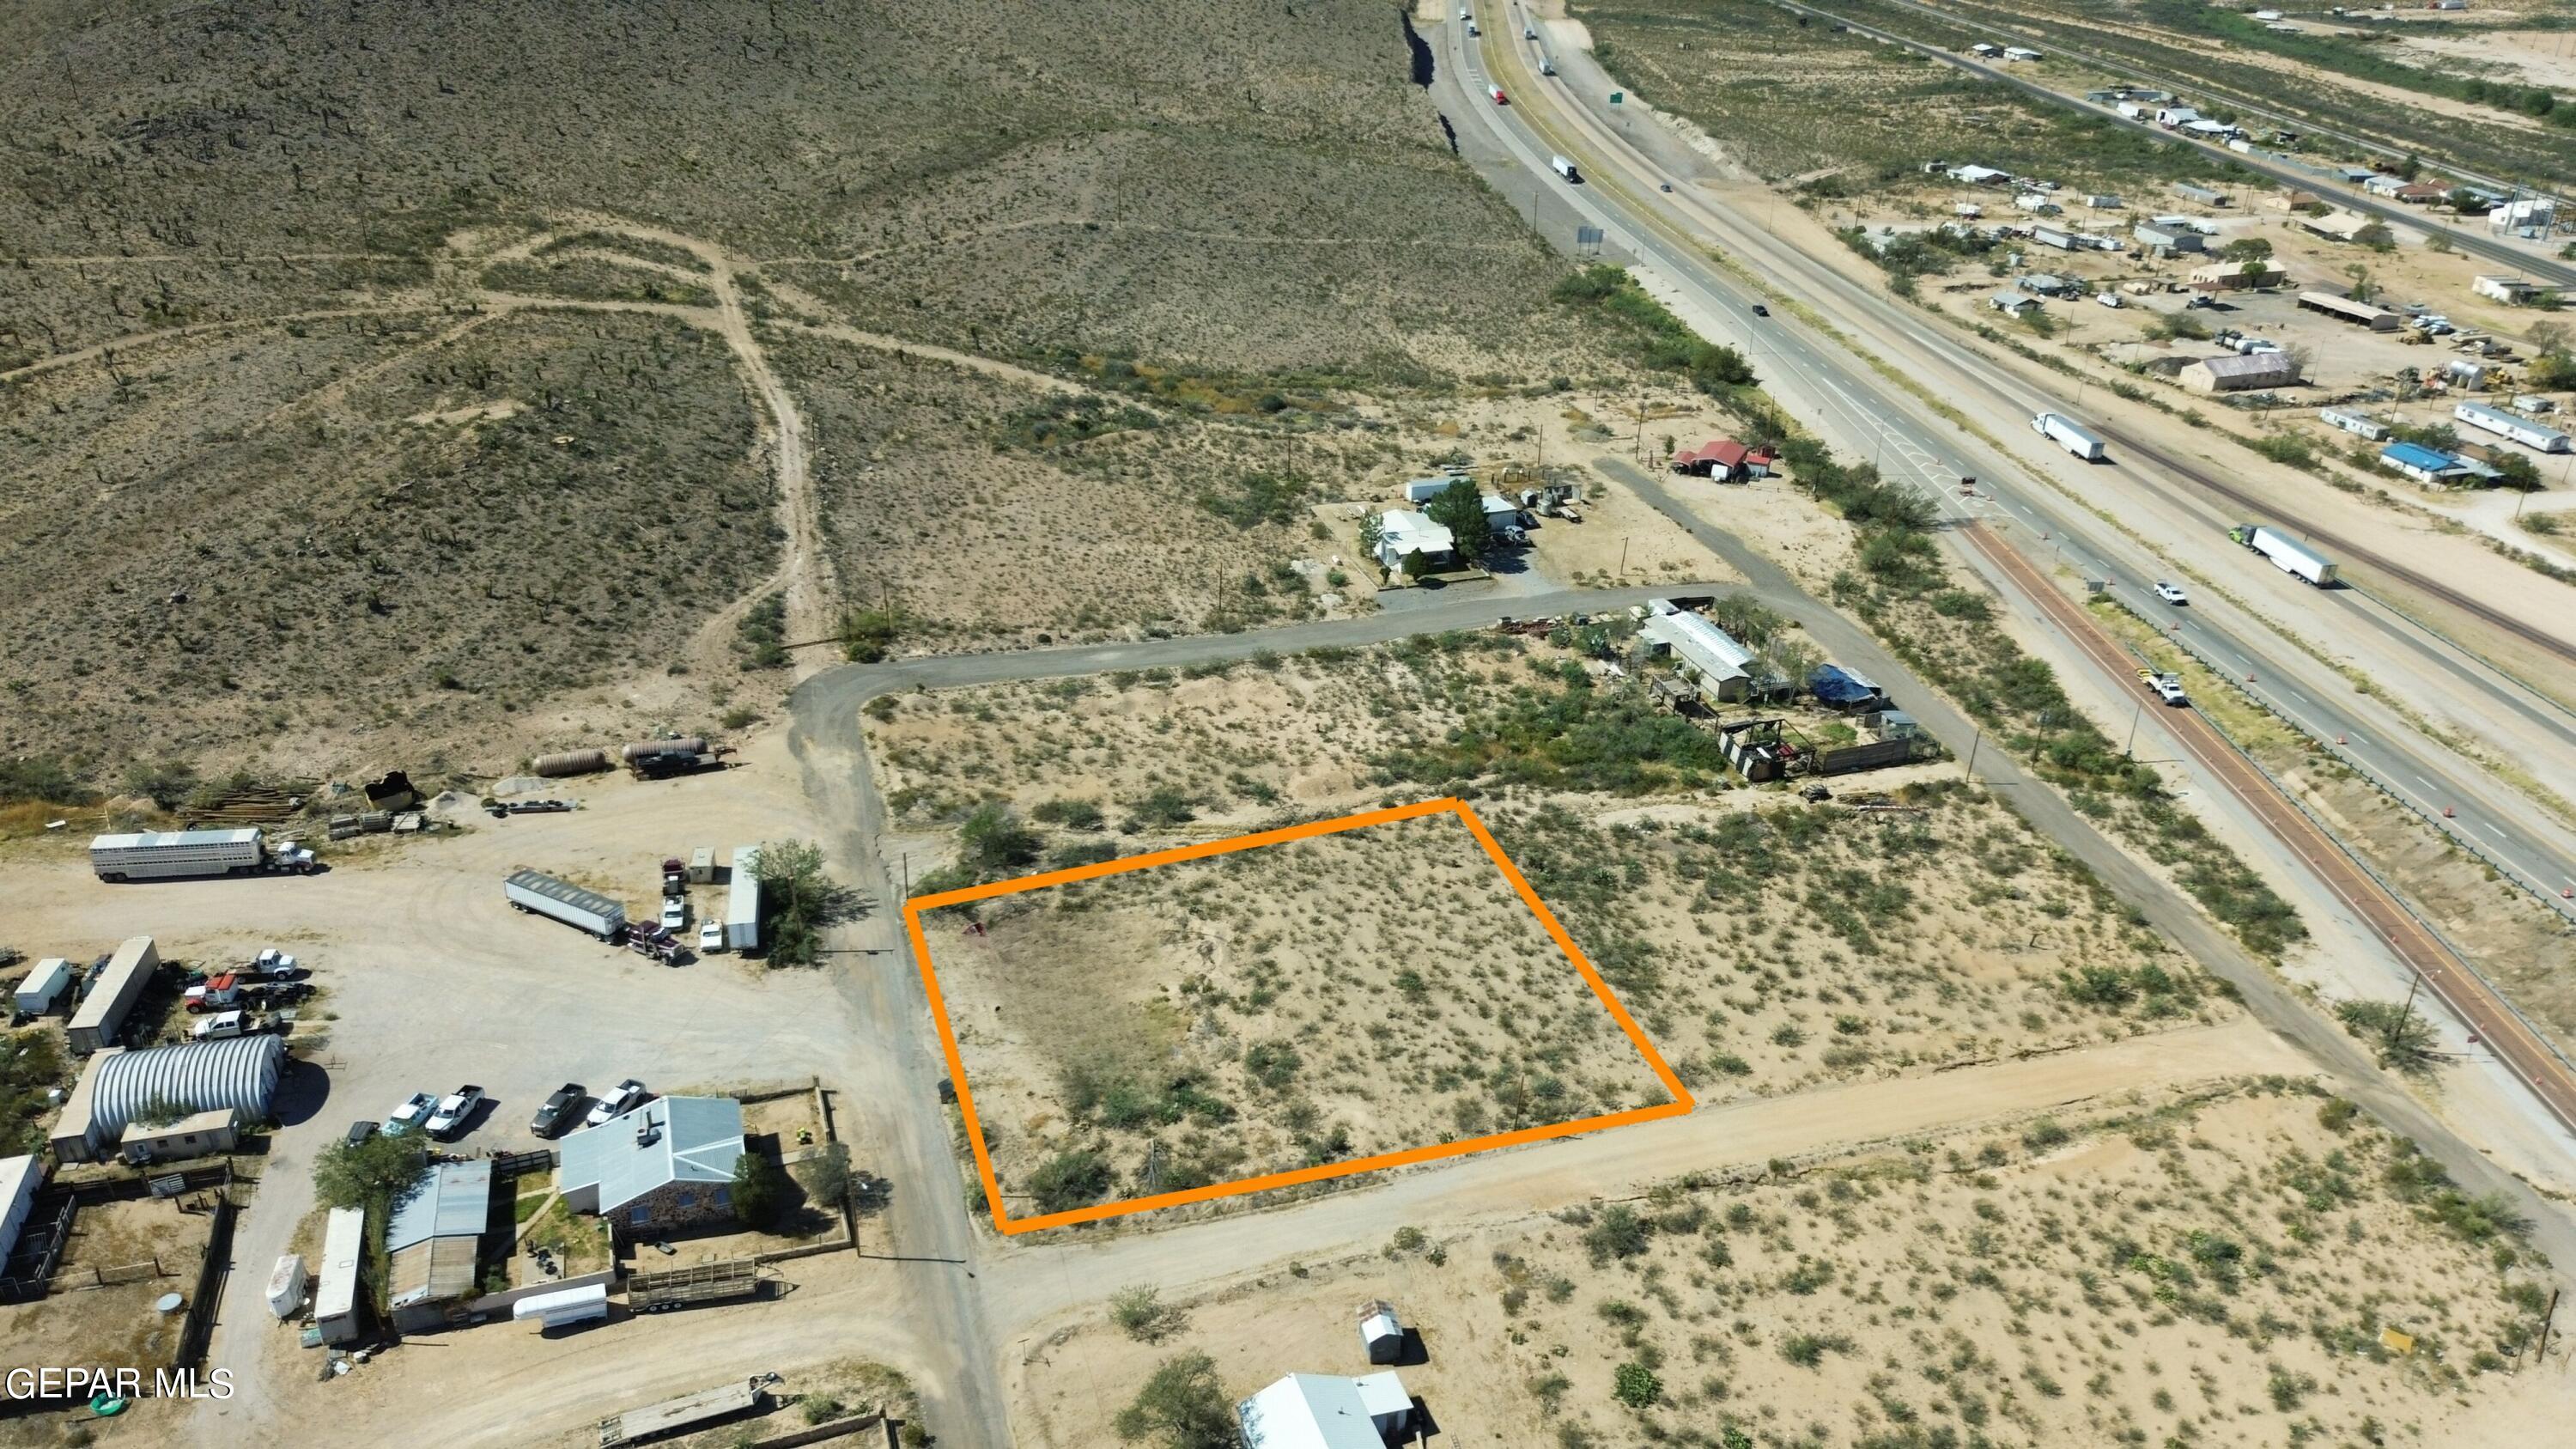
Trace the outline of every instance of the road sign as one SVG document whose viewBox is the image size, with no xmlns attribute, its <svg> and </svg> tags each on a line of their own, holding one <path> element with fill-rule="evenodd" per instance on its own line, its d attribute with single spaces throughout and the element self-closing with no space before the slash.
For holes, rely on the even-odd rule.
<svg viewBox="0 0 2576 1449">
<path fill-rule="evenodd" d="M 1614 91 L 1609 94 L 1609 104 L 1614 105 L 1623 105 L 1624 93 L 1619 91 Z"/>
<path fill-rule="evenodd" d="M 1603 243 L 1604 237 L 1603 229 L 1595 226 L 1578 225 L 1575 234 L 1576 243 L 1580 252 L 1585 255 L 1597 255 Z"/>
</svg>

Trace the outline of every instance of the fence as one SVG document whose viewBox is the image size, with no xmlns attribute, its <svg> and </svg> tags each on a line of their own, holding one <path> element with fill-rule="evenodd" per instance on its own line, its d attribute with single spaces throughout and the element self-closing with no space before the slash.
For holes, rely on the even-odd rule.
<svg viewBox="0 0 2576 1449">
<path fill-rule="evenodd" d="M 0 1303 L 35 1301 L 45 1296 L 48 1284 L 69 1242 L 70 1229 L 79 1206 L 77 1197 L 67 1192 L 59 1195 L 50 1224 L 39 1223 L 33 1210 L 21 1229 L 16 1256 L 26 1259 L 30 1241 L 42 1243 L 33 1254 L 30 1270 L 13 1277 L 0 1278 Z"/>
<path fill-rule="evenodd" d="M 237 1209 L 228 1190 L 217 1194 L 204 1258 L 193 1293 L 190 1297 L 171 1365 L 175 1369 L 191 1369 L 202 1361 L 209 1344 L 220 1293 L 219 1288 L 231 1256 L 231 1243 Z"/>
</svg>

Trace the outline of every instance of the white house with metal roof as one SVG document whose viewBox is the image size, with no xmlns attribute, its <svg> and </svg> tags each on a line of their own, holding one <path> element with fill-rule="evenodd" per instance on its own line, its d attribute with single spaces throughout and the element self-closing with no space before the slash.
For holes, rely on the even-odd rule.
<svg viewBox="0 0 2576 1449">
<path fill-rule="evenodd" d="M 1456 542 L 1451 530 L 1420 512 L 1409 510 L 1389 510 L 1381 515 L 1377 560 L 1386 570 L 1404 572 L 1408 556 L 1420 554 L 1426 569 L 1434 570 L 1449 567 L 1455 558 Z"/>
<path fill-rule="evenodd" d="M 1290 1373 L 1236 1406 L 1239 1435 L 1244 1449 L 1382 1449 L 1410 1430 L 1415 1413 L 1412 1400 L 1395 1371 L 1386 1371 L 1361 1377 Z"/>
<path fill-rule="evenodd" d="M 1649 606 L 1649 615 L 1639 630 L 1639 638 L 1668 653 L 1703 694 L 1717 700 L 1739 700 L 1751 692 L 1753 652 L 1706 618 L 1677 608 L 1666 600 L 1654 600 Z"/>
<path fill-rule="evenodd" d="M 681 1228 L 728 1218 L 732 1215 L 731 1189 L 737 1164 L 746 1150 L 740 1103 L 721 1097 L 661 1097 L 596 1127 L 576 1131 L 563 1140 L 558 1186 L 570 1210 L 598 1214 L 625 1235 Z"/>
</svg>

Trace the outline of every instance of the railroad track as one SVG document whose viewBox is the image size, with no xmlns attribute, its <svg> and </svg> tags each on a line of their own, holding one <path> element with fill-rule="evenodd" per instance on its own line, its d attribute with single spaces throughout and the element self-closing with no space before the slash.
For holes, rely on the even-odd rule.
<svg viewBox="0 0 2576 1449">
<path fill-rule="evenodd" d="M 2493 989 L 2453 954 L 2432 932 L 2195 710 L 2166 717 L 2175 735 L 2196 760 L 2229 789 L 2463 1021 L 2563 1124 L 2576 1131 L 2576 1074 Z M 2046 611 L 2073 644 L 2120 680 L 2133 675 L 2136 661 L 2029 561 L 1980 523 L 1970 523 L 1960 532 Z"/>
<path fill-rule="evenodd" d="M 2199 468 L 2125 430 L 2088 424 L 2112 443 L 2187 482 L 2222 498 L 2244 510 L 2240 521 L 2269 522 L 2275 520 L 2338 554 L 2344 561 L 2359 564 L 2463 612 L 2496 629 L 2534 645 L 2567 662 L 2576 664 L 2576 644 L 2358 545 L 2345 538 L 2282 512 L 2276 499 L 2268 499 L 2257 490 L 2226 482 L 2213 470 Z"/>
</svg>

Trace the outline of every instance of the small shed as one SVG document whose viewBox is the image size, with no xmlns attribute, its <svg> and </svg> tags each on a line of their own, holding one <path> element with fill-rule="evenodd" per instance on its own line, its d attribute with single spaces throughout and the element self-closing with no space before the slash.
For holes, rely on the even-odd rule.
<svg viewBox="0 0 2576 1449">
<path fill-rule="evenodd" d="M 701 846 L 693 849 L 687 868 L 687 880 L 694 884 L 704 884 L 714 882 L 716 871 L 716 848 L 712 846 Z"/>
<path fill-rule="evenodd" d="M 1855 672 L 1830 663 L 1818 667 L 1809 678 L 1809 689 L 1819 702 L 1830 708 L 1847 712 L 1863 711 L 1883 708 L 1887 699 L 1875 682 Z"/>
<path fill-rule="evenodd" d="M 1360 1338 L 1369 1363 L 1376 1365 L 1395 1364 L 1401 1359 L 1405 1332 L 1395 1311 L 1390 1304 L 1381 1300 L 1362 1303 L 1358 1314 Z"/>
<path fill-rule="evenodd" d="M 13 1003 L 17 1012 L 28 1015 L 46 1015 L 55 1011 L 68 992 L 72 979 L 68 963 L 62 958 L 47 958 L 40 961 L 15 987 Z"/>
</svg>

